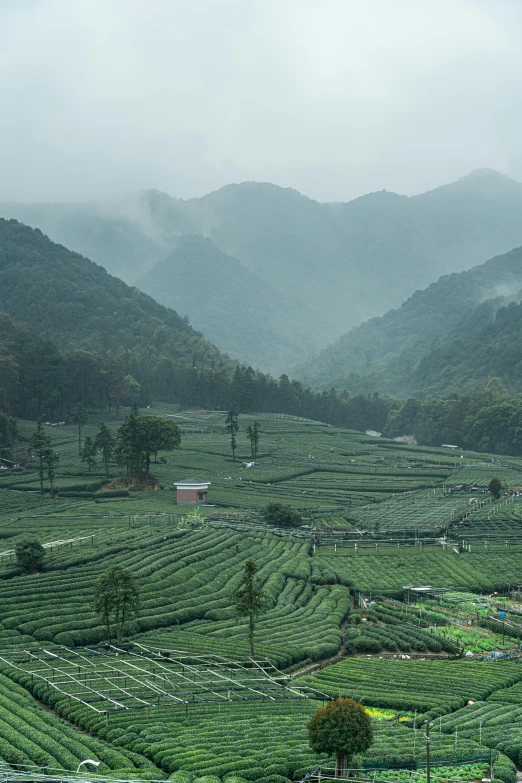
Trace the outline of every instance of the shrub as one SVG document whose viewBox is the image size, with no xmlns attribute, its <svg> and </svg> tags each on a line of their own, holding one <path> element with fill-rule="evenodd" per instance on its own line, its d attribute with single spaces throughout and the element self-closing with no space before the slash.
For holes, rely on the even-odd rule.
<svg viewBox="0 0 522 783">
<path fill-rule="evenodd" d="M 261 513 L 264 519 L 268 524 L 280 527 L 300 527 L 303 522 L 302 516 L 294 509 L 291 506 L 276 502 L 272 503 L 261 509 Z"/>
<path fill-rule="evenodd" d="M 17 544 L 15 548 L 15 554 L 18 565 L 24 573 L 33 573 L 42 571 L 45 554 L 45 550 L 39 541 L 35 539 L 28 539 Z"/>
<path fill-rule="evenodd" d="M 366 636 L 362 635 L 354 640 L 352 643 L 353 649 L 356 652 L 378 653 L 382 651 L 382 644 L 376 639 L 370 638 Z"/>
</svg>

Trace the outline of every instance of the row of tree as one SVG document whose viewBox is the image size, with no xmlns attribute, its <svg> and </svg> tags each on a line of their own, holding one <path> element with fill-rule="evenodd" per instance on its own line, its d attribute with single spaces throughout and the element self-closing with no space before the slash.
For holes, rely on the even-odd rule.
<svg viewBox="0 0 522 783">
<path fill-rule="evenodd" d="M 137 409 L 133 408 L 114 437 L 106 423 L 100 423 L 95 438 L 87 436 L 82 445 L 81 430 L 89 420 L 80 402 L 76 408 L 75 420 L 78 425 L 80 459 L 87 465 L 90 472 L 101 458 L 108 479 L 110 466 L 113 461 L 130 475 L 145 479 L 149 475 L 151 458 L 160 451 L 170 451 L 180 446 L 181 438 L 179 427 L 173 422 L 154 415 L 138 415 Z M 35 460 L 40 483 L 40 489 L 43 494 L 45 477 L 49 481 L 51 493 L 53 495 L 56 468 L 59 462 L 59 454 L 54 450 L 51 437 L 45 430 L 39 419 L 29 441 L 29 457 Z"/>
<path fill-rule="evenodd" d="M 405 401 L 390 411 L 382 432 L 389 437 L 408 434 L 413 435 L 419 444 L 439 446 L 443 443 L 449 443 L 475 451 L 522 456 L 522 395 L 509 395 L 498 378 L 492 378 L 484 390 L 471 394 L 453 396 L 445 399 L 430 397 L 423 400 L 412 398 Z"/>
<path fill-rule="evenodd" d="M 0 353 L 0 456 L 9 458 L 11 446 L 16 436 L 15 417 L 55 420 L 76 420 L 81 427 L 76 407 L 79 400 L 83 409 L 119 412 L 121 404 L 132 405 L 135 401 L 144 406 L 155 400 L 232 411 L 237 418 L 238 413 L 285 413 L 358 430 L 377 430 L 391 437 L 413 434 L 419 443 L 430 445 L 453 442 L 471 449 L 521 455 L 522 451 L 522 433 L 518 425 L 522 409 L 522 394 L 509 395 L 498 379 L 490 380 L 485 390 L 464 395 L 454 394 L 446 398 L 425 396 L 404 401 L 375 393 L 350 396 L 346 391 L 338 392 L 333 389 L 316 392 L 283 374 L 278 380 L 249 367 L 225 365 L 203 366 L 198 355 L 174 359 L 149 352 L 128 350 L 102 354 L 83 350 L 61 351 L 51 342 L 28 330 L 20 330 L 5 318 L 1 321 L 6 342 Z M 260 432 L 254 426 L 247 433 L 251 443 L 252 459 L 256 457 Z M 234 457 L 237 420 L 228 422 Z M 85 458 L 88 464 L 92 457 L 87 451 Z"/>
<path fill-rule="evenodd" d="M 237 434 L 239 431 L 239 414 L 232 410 L 227 413 L 225 424 L 225 430 L 231 437 L 231 449 L 234 461 L 236 460 L 237 438 Z M 250 442 L 251 458 L 254 462 L 257 458 L 259 445 L 259 434 L 261 431 L 260 422 L 254 421 L 253 425 L 248 425 L 246 429 L 247 438 Z"/>
<path fill-rule="evenodd" d="M 333 391 L 315 392 L 283 375 L 278 379 L 255 371 L 250 367 L 234 365 L 229 361 L 215 361 L 199 354 L 195 347 L 192 357 L 159 355 L 154 349 L 137 348 L 97 353 L 91 350 L 61 350 L 50 340 L 26 328 L 21 327 L 0 314 L 4 346 L 0 354 L 0 409 L 10 416 L 56 421 L 73 419 L 78 401 L 87 409 L 103 412 L 115 410 L 118 415 L 120 404 L 131 405 L 136 401 L 142 407 L 156 401 L 246 413 L 281 412 L 359 429 L 384 427 L 387 414 L 394 401 L 374 395 L 360 395 L 353 397 Z"/>
</svg>

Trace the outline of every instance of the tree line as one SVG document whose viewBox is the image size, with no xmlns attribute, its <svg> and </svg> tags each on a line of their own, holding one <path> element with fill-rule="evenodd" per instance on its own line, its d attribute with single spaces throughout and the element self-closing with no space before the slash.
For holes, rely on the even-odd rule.
<svg viewBox="0 0 522 783">
<path fill-rule="evenodd" d="M 105 423 L 99 423 L 95 438 L 86 437 L 82 445 L 81 431 L 88 421 L 88 416 L 82 404 L 77 403 L 74 420 L 78 427 L 78 447 L 80 459 L 88 466 L 89 472 L 101 459 L 107 479 L 112 461 L 126 470 L 127 475 L 140 479 L 146 479 L 149 474 L 152 455 L 156 456 L 159 451 L 171 451 L 181 444 L 180 428 L 173 422 L 154 415 L 139 415 L 135 406 L 114 435 Z M 45 430 L 39 418 L 29 441 L 28 454 L 30 459 L 35 460 L 40 484 L 40 490 L 43 494 L 45 478 L 49 481 L 51 497 L 54 493 L 54 482 L 56 468 L 59 462 L 59 454 L 54 450 L 51 437 Z"/>
<path fill-rule="evenodd" d="M 447 398 L 430 397 L 423 399 L 411 398 L 402 402 L 389 412 L 383 433 L 389 437 L 408 434 L 413 435 L 419 444 L 439 446 L 446 443 L 481 452 L 496 453 L 518 456 L 522 454 L 522 395 L 509 395 L 498 378 L 492 378 L 483 391 L 462 395 L 453 395 Z"/>
<path fill-rule="evenodd" d="M 0 354 L 0 456 L 9 458 L 10 448 L 16 438 L 16 417 L 72 421 L 76 418 L 76 406 L 79 400 L 84 409 L 119 413 L 121 405 L 137 404 L 144 406 L 156 401 L 243 413 L 285 413 L 362 431 L 369 429 L 380 431 L 389 437 L 412 434 L 420 444 L 433 445 L 450 442 L 470 449 L 517 455 L 522 454 L 522 435 L 518 425 L 522 411 L 522 394 L 509 395 L 498 379 L 491 380 L 485 390 L 462 395 L 454 394 L 444 398 L 427 396 L 402 400 L 374 393 L 350 395 L 345 391 L 328 390 L 314 391 L 284 374 L 277 379 L 247 367 L 199 366 L 198 359 L 155 357 L 154 352 L 122 351 L 115 355 L 80 350 L 60 352 L 55 345 L 26 329 L 12 330 L 13 324 L 4 318 L 0 321 L 8 337 Z M 252 459 L 256 454 L 260 433 L 251 432 Z M 229 430 L 233 441 L 236 434 Z"/>
</svg>

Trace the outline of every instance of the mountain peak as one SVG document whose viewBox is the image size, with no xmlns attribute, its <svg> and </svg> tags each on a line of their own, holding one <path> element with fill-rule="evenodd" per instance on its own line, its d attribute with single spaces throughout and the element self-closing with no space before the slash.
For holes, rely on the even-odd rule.
<svg viewBox="0 0 522 783">
<path fill-rule="evenodd" d="M 457 182 L 481 183 L 486 182 L 490 184 L 493 183 L 513 183 L 520 186 L 520 183 L 504 174 L 496 170 L 488 168 L 478 168 L 473 170 L 468 174 L 460 178 Z"/>
<path fill-rule="evenodd" d="M 460 198 L 478 196 L 490 199 L 506 196 L 522 196 L 522 184 L 502 173 L 488 168 L 479 168 L 474 170 L 455 181 L 441 186 L 413 198 L 428 199 L 437 198 L 441 196 L 447 196 L 451 194 Z"/>
</svg>

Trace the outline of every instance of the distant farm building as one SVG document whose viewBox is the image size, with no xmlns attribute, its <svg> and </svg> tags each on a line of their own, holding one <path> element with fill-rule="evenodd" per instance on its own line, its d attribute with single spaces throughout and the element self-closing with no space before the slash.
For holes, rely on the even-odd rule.
<svg viewBox="0 0 522 783">
<path fill-rule="evenodd" d="M 206 482 L 196 477 L 192 477 L 181 481 L 174 482 L 177 492 L 177 504 L 184 505 L 206 505 L 208 502 L 208 488 L 211 482 Z"/>
<path fill-rule="evenodd" d="M 17 468 L 19 467 L 18 463 L 16 463 L 12 461 L 5 458 L 0 458 L 0 470 L 6 470 L 10 469 Z"/>
</svg>

